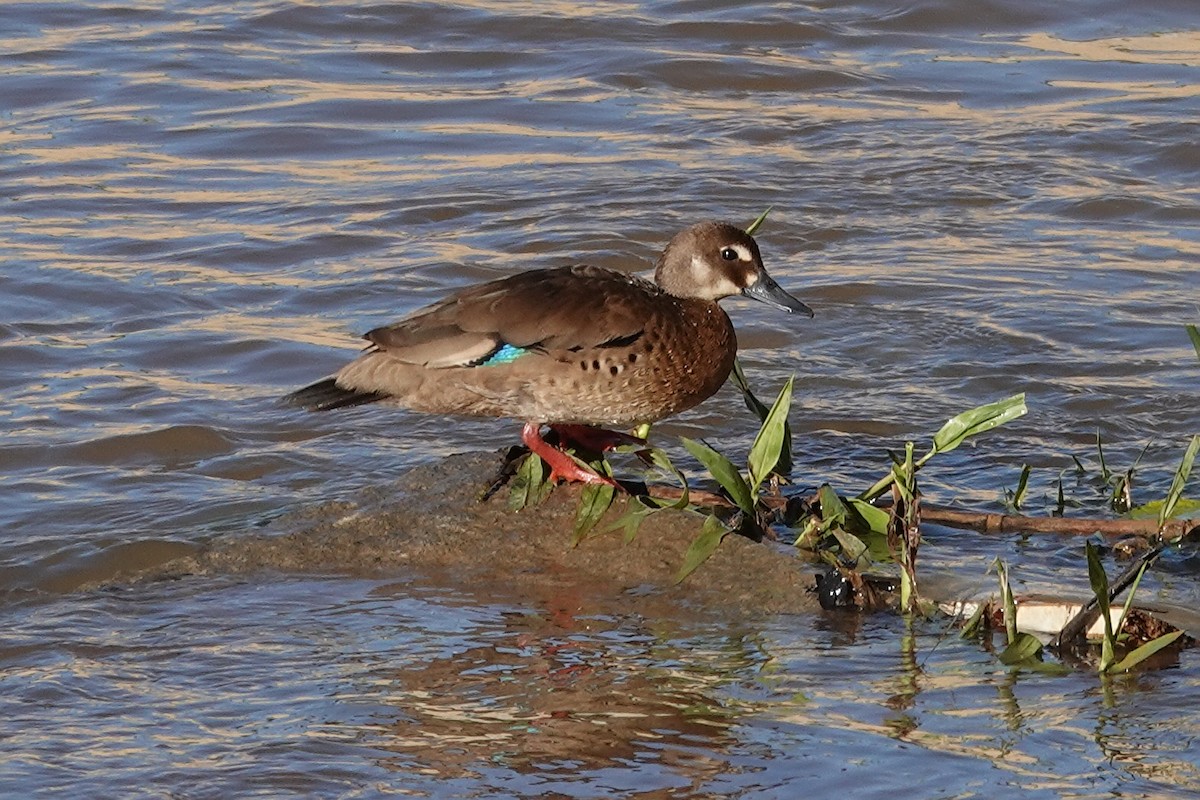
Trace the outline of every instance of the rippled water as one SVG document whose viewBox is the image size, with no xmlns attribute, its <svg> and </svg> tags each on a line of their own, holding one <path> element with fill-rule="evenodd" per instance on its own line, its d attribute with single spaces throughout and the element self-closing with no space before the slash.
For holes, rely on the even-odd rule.
<svg viewBox="0 0 1200 800">
<path fill-rule="evenodd" d="M 328 372 L 357 350 L 357 335 L 469 282 L 519 269 L 583 261 L 621 267 L 651 260 L 675 229 L 709 216 L 745 223 L 773 206 L 759 241 L 772 274 L 818 311 L 804 322 L 731 301 L 750 379 L 768 393 L 796 372 L 796 474 L 856 490 L 885 469 L 884 449 L 930 435 L 951 413 L 1025 390 L 1031 414 L 934 463 L 923 483 L 930 500 L 996 508 L 1024 462 L 1034 464 L 1033 504 L 1045 511 L 1072 453 L 1090 462 L 1097 428 L 1111 463 L 1124 470 L 1148 444 L 1135 487 L 1142 501 L 1162 496 L 1188 436 L 1200 428 L 1200 367 L 1181 325 L 1200 318 L 1200 32 L 1191 2 L 897 3 L 299 4 L 252 1 L 232 5 L 39 3 L 6 4 L 0 23 L 0 253 L 0 487 L 2 791 L 145 796 L 372 796 L 400 790 L 437 796 L 790 794 L 798 787 L 883 796 L 905 771 L 916 796 L 996 795 L 1020 784 L 1050 796 L 1149 796 L 1197 789 L 1194 655 L 1172 669 L 1103 688 L 1092 676 L 1012 678 L 976 647 L 917 631 L 918 671 L 901 649 L 901 621 L 789 617 L 728 631 L 708 618 L 642 619 L 604 598 L 582 597 L 564 621 L 553 598 L 502 598 L 445 586 L 308 577 L 200 578 L 104 591 L 86 588 L 256 528 L 281 513 L 342 496 L 440 454 L 514 442 L 512 422 L 443 420 L 375 409 L 307 416 L 277 406 L 278 395 Z M 973 579 L 999 551 L 1030 586 L 1083 585 L 1077 541 L 997 540 L 933 530 L 927 562 Z M 657 429 L 663 443 L 684 432 L 744 451 L 755 426 L 728 391 Z M 1163 600 L 1195 606 L 1194 555 L 1172 553 L 1152 588 Z M 1068 473 L 1068 490 L 1094 511 L 1102 506 L 1096 487 Z"/>
</svg>

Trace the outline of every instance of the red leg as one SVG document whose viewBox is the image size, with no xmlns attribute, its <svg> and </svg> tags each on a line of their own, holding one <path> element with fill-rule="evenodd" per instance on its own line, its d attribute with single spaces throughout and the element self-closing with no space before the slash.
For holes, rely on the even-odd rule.
<svg viewBox="0 0 1200 800">
<path fill-rule="evenodd" d="M 605 484 L 617 486 L 615 481 L 579 464 L 567 454 L 545 442 L 540 433 L 540 423 L 528 422 L 523 427 L 522 440 L 529 449 L 549 465 L 551 469 L 550 480 L 561 478 L 569 482 L 580 482 L 592 484 Z"/>
<path fill-rule="evenodd" d="M 569 424 L 550 424 L 549 427 L 557 433 L 562 440 L 568 440 L 595 452 L 606 452 L 622 445 L 629 445 L 646 446 L 646 440 L 624 433 L 585 425 Z"/>
</svg>

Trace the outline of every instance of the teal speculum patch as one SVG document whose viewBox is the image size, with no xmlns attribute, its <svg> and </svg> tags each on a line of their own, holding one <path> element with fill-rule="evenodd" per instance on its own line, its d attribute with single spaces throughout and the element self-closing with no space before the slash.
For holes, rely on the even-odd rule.
<svg viewBox="0 0 1200 800">
<path fill-rule="evenodd" d="M 481 366 L 492 366 L 510 363 L 526 353 L 528 350 L 509 344 L 505 344 L 478 364 Z"/>
</svg>

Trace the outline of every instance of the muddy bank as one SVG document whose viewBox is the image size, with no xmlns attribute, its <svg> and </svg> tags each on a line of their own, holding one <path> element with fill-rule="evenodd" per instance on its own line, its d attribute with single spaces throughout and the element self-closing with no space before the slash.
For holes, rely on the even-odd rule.
<svg viewBox="0 0 1200 800">
<path fill-rule="evenodd" d="M 470 453 L 413 469 L 392 484 L 364 490 L 355 501 L 326 504 L 300 511 L 278 522 L 270 533 L 225 537 L 197 554 L 169 563 L 158 576 L 189 574 L 243 574 L 261 572 L 313 572 L 385 577 L 423 575 L 435 581 L 521 596 L 540 595 L 564 586 L 597 597 L 668 600 L 724 610 L 736 615 L 811 610 L 817 605 L 809 591 L 813 569 L 780 544 L 757 544 L 738 536 L 728 536 L 716 553 L 682 585 L 672 583 L 690 543 L 699 531 L 702 517 L 671 511 L 650 516 L 633 542 L 626 544 L 619 530 L 593 537 L 573 549 L 570 545 L 579 488 L 559 486 L 542 505 L 517 512 L 508 509 L 506 487 L 485 503 L 477 499 L 500 467 L 500 454 Z M 609 515 L 620 515 L 624 506 L 620 499 Z"/>
</svg>

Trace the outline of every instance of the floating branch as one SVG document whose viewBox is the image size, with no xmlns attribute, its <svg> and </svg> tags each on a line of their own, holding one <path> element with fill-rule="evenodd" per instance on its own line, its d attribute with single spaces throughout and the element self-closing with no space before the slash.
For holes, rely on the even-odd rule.
<svg viewBox="0 0 1200 800">
<path fill-rule="evenodd" d="M 1159 522 L 1155 519 L 1112 519 L 1045 517 L 973 512 L 926 504 L 922 506 L 923 518 L 927 521 L 958 528 L 970 528 L 985 533 L 1055 533 L 1088 536 L 1095 534 L 1111 537 L 1134 536 L 1158 538 L 1160 533 Z M 1181 519 L 1168 521 L 1162 526 L 1161 535 L 1164 540 L 1173 540 L 1200 531 L 1200 520 Z"/>
<path fill-rule="evenodd" d="M 1160 534 L 1158 519 L 1112 519 L 1047 517 L 967 511 L 922 502 L 922 519 L 927 522 L 958 528 L 967 528 L 990 534 L 1013 533 L 1053 533 L 1083 536 L 1098 534 L 1108 537 L 1134 536 L 1157 539 Z M 758 501 L 786 519 L 795 515 L 794 508 L 816 504 L 816 496 L 804 499 L 778 496 L 763 496 Z M 1168 541 L 1200 533 L 1200 519 L 1178 519 L 1166 521 L 1161 530 L 1161 538 Z M 722 495 L 692 489 L 689 500 L 696 505 L 733 508 L 734 504 Z M 667 500 L 676 500 L 682 493 L 676 487 L 658 486 L 647 486 L 649 496 Z"/>
</svg>

